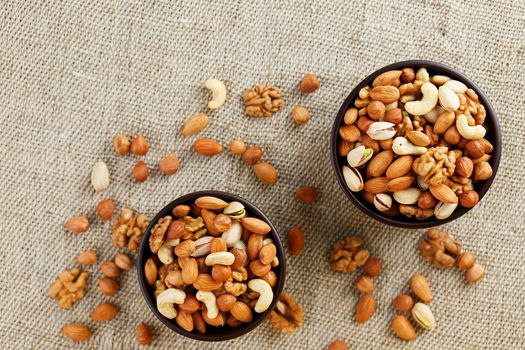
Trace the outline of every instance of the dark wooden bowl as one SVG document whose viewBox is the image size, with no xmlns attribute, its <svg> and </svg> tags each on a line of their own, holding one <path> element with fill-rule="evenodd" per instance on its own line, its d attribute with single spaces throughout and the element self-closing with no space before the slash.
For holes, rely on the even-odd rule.
<svg viewBox="0 0 525 350">
<path fill-rule="evenodd" d="M 353 102 L 358 96 L 359 90 L 367 85 L 371 85 L 372 81 L 379 75 L 387 71 L 411 67 L 415 70 L 421 67 L 426 67 L 430 75 L 446 75 L 465 84 L 477 93 L 480 101 L 486 109 L 486 123 L 489 129 L 485 138 L 493 144 L 494 148 L 489 162 L 493 170 L 493 175 L 487 180 L 474 183 L 474 189 L 478 192 L 480 201 L 490 187 L 496 175 L 501 156 L 501 136 L 499 124 L 495 112 L 486 96 L 476 84 L 465 75 L 443 64 L 424 60 L 409 60 L 391 64 L 376 71 L 367 77 L 352 90 L 342 105 L 335 119 L 331 135 L 331 152 L 332 162 L 337 179 L 342 189 L 353 204 L 369 216 L 383 223 L 394 226 L 413 229 L 438 226 L 454 220 L 467 213 L 470 209 L 459 207 L 447 219 L 439 220 L 434 217 L 424 220 L 419 220 L 401 215 L 394 217 L 387 216 L 378 211 L 374 206 L 364 202 L 359 193 L 350 191 L 345 182 L 342 172 L 342 166 L 347 164 L 346 158 L 338 155 L 337 147 L 340 139 L 338 130 L 343 123 L 344 115 L 347 109 L 353 106 Z"/>
<path fill-rule="evenodd" d="M 203 341 L 220 341 L 227 340 L 241 336 L 249 332 L 258 326 L 269 314 L 272 311 L 280 297 L 284 286 L 286 270 L 286 263 L 284 251 L 280 238 L 275 228 L 266 215 L 255 206 L 247 200 L 235 195 L 218 191 L 201 191 L 187 194 L 176 199 L 164 207 L 151 221 L 145 232 L 140 246 L 137 264 L 138 276 L 138 280 L 143 296 L 154 315 L 168 328 L 186 337 Z M 196 199 L 203 196 L 214 196 L 222 199 L 226 201 L 237 201 L 243 204 L 250 216 L 256 217 L 268 223 L 271 227 L 271 231 L 268 235 L 272 238 L 277 249 L 277 257 L 279 258 L 280 264 L 273 270 L 277 276 L 278 280 L 277 285 L 274 289 L 274 298 L 272 304 L 264 313 L 258 314 L 254 312 L 254 316 L 253 321 L 234 328 L 228 326 L 218 327 L 207 326 L 207 332 L 202 334 L 195 331 L 189 332 L 183 329 L 173 320 L 165 318 L 157 309 L 156 304 L 156 300 L 153 294 L 154 288 L 147 285 L 144 272 L 144 266 L 146 261 L 152 254 L 149 245 L 149 238 L 153 227 L 159 219 L 167 215 L 171 215 L 171 211 L 175 206 L 183 204 L 189 205 Z"/>
</svg>

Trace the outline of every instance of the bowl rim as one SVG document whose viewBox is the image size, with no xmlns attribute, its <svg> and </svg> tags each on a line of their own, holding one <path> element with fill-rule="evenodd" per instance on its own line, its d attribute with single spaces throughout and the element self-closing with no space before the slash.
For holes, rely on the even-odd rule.
<svg viewBox="0 0 525 350">
<path fill-rule="evenodd" d="M 278 233 L 274 226 L 267 216 L 257 207 L 249 201 L 237 195 L 221 191 L 207 190 L 188 193 L 179 197 L 165 205 L 150 222 L 142 238 L 139 250 L 136 264 L 138 281 L 143 296 L 150 309 L 153 313 L 165 326 L 179 334 L 192 339 L 202 341 L 221 341 L 228 340 L 239 337 L 248 333 L 261 324 L 267 317 L 274 308 L 279 300 L 284 287 L 286 274 L 286 259 L 283 246 Z M 277 256 L 279 259 L 279 277 L 278 282 L 274 290 L 274 298 L 269 308 L 263 313 L 254 315 L 253 321 L 236 328 L 231 328 L 223 333 L 219 332 L 216 334 L 189 332 L 183 329 L 173 320 L 167 319 L 157 310 L 155 300 L 149 289 L 145 281 L 145 275 L 143 267 L 151 252 L 149 248 L 149 237 L 152 229 L 159 219 L 167 215 L 171 215 L 171 210 L 177 205 L 184 204 L 203 196 L 213 196 L 230 201 L 237 201 L 241 203 L 256 217 L 266 221 L 271 228 L 270 234 L 277 249 Z"/>
<path fill-rule="evenodd" d="M 501 131 L 497 116 L 489 100 L 480 88 L 469 77 L 455 69 L 444 64 L 428 60 L 406 60 L 393 63 L 385 66 L 373 72 L 363 79 L 353 88 L 341 106 L 334 121 L 331 133 L 330 148 L 333 169 L 339 184 L 343 191 L 353 204 L 369 216 L 381 222 L 391 226 L 413 229 L 435 227 L 452 221 L 460 217 L 473 208 L 466 208 L 458 207 L 451 216 L 443 220 L 433 219 L 422 220 L 420 221 L 413 218 L 406 218 L 411 221 L 402 221 L 395 218 L 382 215 L 373 209 L 369 208 L 368 205 L 361 200 L 346 186 L 339 161 L 340 157 L 338 153 L 339 128 L 342 124 L 345 112 L 352 104 L 354 100 L 358 95 L 360 89 L 372 82 L 377 76 L 387 71 L 411 67 L 425 67 L 432 71 L 449 76 L 454 79 L 460 80 L 477 93 L 480 101 L 484 106 L 486 111 L 487 121 L 490 125 L 490 132 L 487 134 L 492 136 L 494 148 L 493 155 L 489 162 L 493 170 L 493 174 L 489 179 L 484 181 L 478 192 L 480 202 L 495 179 L 501 158 Z"/>
</svg>

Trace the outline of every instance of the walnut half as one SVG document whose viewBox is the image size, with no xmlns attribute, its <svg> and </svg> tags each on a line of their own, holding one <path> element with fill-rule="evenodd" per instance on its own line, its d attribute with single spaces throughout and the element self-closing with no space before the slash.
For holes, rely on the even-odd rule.
<svg viewBox="0 0 525 350">
<path fill-rule="evenodd" d="M 254 117 L 267 117 L 279 111 L 284 105 L 283 95 L 279 88 L 278 88 L 273 85 L 259 85 L 255 87 L 247 89 L 243 92 L 242 97 L 244 101 L 246 115 Z"/>
<path fill-rule="evenodd" d="M 286 293 L 282 293 L 280 301 L 279 300 L 276 307 L 270 314 L 270 322 L 273 327 L 285 333 L 292 333 L 294 332 L 303 325 L 304 311 L 301 305 L 297 304 L 294 297 Z"/>
</svg>

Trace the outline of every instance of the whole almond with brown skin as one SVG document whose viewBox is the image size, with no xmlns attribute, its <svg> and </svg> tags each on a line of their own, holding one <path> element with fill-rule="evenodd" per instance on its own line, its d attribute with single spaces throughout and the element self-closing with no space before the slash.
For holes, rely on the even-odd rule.
<svg viewBox="0 0 525 350">
<path fill-rule="evenodd" d="M 401 315 L 396 315 L 391 322 L 391 326 L 395 334 L 400 338 L 408 341 L 416 339 L 416 333 L 414 328 L 410 322 L 406 317 Z"/>
<path fill-rule="evenodd" d="M 263 235 L 267 234 L 271 231 L 271 227 L 264 221 L 260 219 L 252 217 L 245 217 L 240 220 L 242 221 L 241 222 L 242 226 L 251 232 L 256 234 Z"/>
<path fill-rule="evenodd" d="M 195 252 L 196 248 L 195 242 L 191 240 L 187 240 L 182 242 L 175 247 L 175 254 L 179 257 L 188 257 Z"/>
<path fill-rule="evenodd" d="M 100 304 L 92 311 L 91 318 L 93 321 L 97 321 L 99 322 L 112 320 L 116 315 L 118 311 L 116 307 L 112 304 L 108 303 L 103 303 L 101 304 Z"/>
<path fill-rule="evenodd" d="M 218 282 L 225 282 L 231 275 L 231 270 L 230 266 L 218 265 L 214 265 L 212 268 L 211 274 L 214 280 Z"/>
<path fill-rule="evenodd" d="M 99 288 L 101 292 L 105 295 L 110 296 L 112 296 L 118 292 L 119 288 L 119 287 L 118 283 L 114 280 L 108 277 L 104 277 L 99 280 Z"/>
<path fill-rule="evenodd" d="M 207 229 L 209 234 L 213 236 L 219 236 L 220 232 L 216 229 L 215 224 L 215 219 L 217 216 L 212 210 L 206 209 L 202 209 L 201 211 L 201 215 L 200 215 L 203 219 L 205 226 L 206 230 Z"/>
<path fill-rule="evenodd" d="M 344 157 L 348 155 L 348 154 L 354 147 L 354 143 L 346 141 L 347 140 L 339 140 L 338 145 L 338 153 L 339 155 Z"/>
<path fill-rule="evenodd" d="M 381 262 L 380 261 L 377 257 L 373 256 L 372 256 L 370 257 L 369 257 L 365 264 L 363 268 L 365 274 L 371 277 L 376 277 L 380 275 L 382 268 Z"/>
<path fill-rule="evenodd" d="M 183 136 L 190 136 L 195 134 L 199 132 L 207 126 L 209 119 L 206 114 L 200 112 L 190 116 L 182 126 L 180 131 Z"/>
<path fill-rule="evenodd" d="M 183 222 L 178 220 L 173 220 L 168 227 L 166 234 L 166 239 L 169 240 L 173 240 L 178 239 L 185 235 L 186 233 L 185 226 Z"/>
<path fill-rule="evenodd" d="M 410 287 L 413 293 L 420 299 L 425 303 L 429 303 L 432 298 L 431 292 L 428 281 L 423 275 L 419 274 L 415 274 L 410 281 Z"/>
<path fill-rule="evenodd" d="M 168 176 L 170 176 L 176 173 L 180 165 L 180 161 L 176 154 L 174 153 L 170 153 L 172 154 L 169 154 L 164 158 L 160 161 L 159 168 L 162 173 Z"/>
<path fill-rule="evenodd" d="M 147 284 L 151 286 L 152 285 L 154 284 L 157 278 L 157 267 L 153 259 L 152 258 L 148 258 L 145 264 L 144 269 L 145 276 Z"/>
<path fill-rule="evenodd" d="M 113 215 L 115 207 L 114 202 L 110 199 L 104 199 L 106 200 L 101 200 L 98 204 L 96 208 L 96 211 L 100 218 L 104 221 L 106 221 L 110 219 Z"/>
<path fill-rule="evenodd" d="M 223 312 L 229 312 L 231 309 L 233 305 L 237 300 L 233 295 L 229 294 L 223 294 L 219 296 L 218 296 L 216 300 L 218 308 Z"/>
<path fill-rule="evenodd" d="M 368 130 L 369 126 L 375 122 L 375 121 L 370 119 L 366 117 L 360 117 L 357 121 L 357 126 L 360 131 L 364 134 Z"/>
<path fill-rule="evenodd" d="M 219 327 L 223 326 L 225 322 L 223 314 L 219 313 L 216 318 L 212 319 L 208 318 L 207 313 L 206 311 L 201 311 L 201 316 L 205 323 L 208 324 L 212 326 Z"/>
<path fill-rule="evenodd" d="M 60 331 L 63 335 L 74 341 L 84 341 L 88 340 L 91 336 L 91 331 L 89 327 L 83 324 L 79 323 L 72 323 L 61 327 Z"/>
<path fill-rule="evenodd" d="M 206 323 L 202 317 L 200 312 L 197 312 L 192 314 L 193 321 L 194 323 L 194 327 L 199 333 L 204 334 L 206 331 Z"/>
<path fill-rule="evenodd" d="M 358 111 L 355 107 L 351 107 L 345 112 L 343 121 L 345 125 L 349 125 L 354 124 L 358 117 Z"/>
<path fill-rule="evenodd" d="M 457 196 L 451 188 L 444 184 L 440 184 L 438 185 L 430 185 L 429 189 L 431 193 L 436 199 L 445 203 L 458 203 L 458 198 Z"/>
<path fill-rule="evenodd" d="M 210 196 L 203 196 L 201 197 L 200 197 L 195 200 L 195 204 L 199 207 L 203 209 L 216 210 L 222 209 L 228 206 L 228 203 L 221 199 L 216 197 Z"/>
<path fill-rule="evenodd" d="M 314 74 L 309 73 L 304 76 L 300 83 L 300 84 L 299 88 L 302 93 L 311 93 L 318 89 L 320 85 L 320 82 L 317 76 Z"/>
<path fill-rule="evenodd" d="M 191 315 L 185 311 L 179 310 L 175 319 L 177 324 L 182 328 L 188 332 L 192 332 L 194 327 L 193 323 L 193 319 Z"/>
<path fill-rule="evenodd" d="M 360 130 L 354 125 L 345 125 L 339 128 L 339 134 L 343 140 L 347 141 L 348 142 L 355 142 L 360 138 L 361 134 Z"/>
<path fill-rule="evenodd" d="M 247 164 L 250 165 L 254 165 L 260 161 L 262 157 L 263 153 L 263 151 L 260 147 L 256 146 L 251 146 L 253 147 L 248 147 L 242 156 L 242 160 Z"/>
<path fill-rule="evenodd" d="M 455 113 L 452 111 L 446 111 L 442 113 L 441 113 L 437 119 L 435 123 L 433 128 L 433 132 L 437 134 L 441 134 L 443 133 L 450 127 L 454 124 L 455 120 Z"/>
<path fill-rule="evenodd" d="M 376 301 L 373 296 L 369 294 L 364 294 L 359 300 L 356 306 L 355 319 L 356 323 L 360 324 L 364 323 L 372 316 L 376 309 Z"/>
<path fill-rule="evenodd" d="M 136 342 L 141 345 L 150 345 L 153 339 L 153 335 L 150 327 L 146 324 L 145 323 L 141 323 L 136 329 L 135 336 Z"/>
<path fill-rule="evenodd" d="M 343 340 L 337 339 L 330 343 L 327 349 L 328 350 L 348 350 L 348 345 Z"/>
<path fill-rule="evenodd" d="M 177 205 L 174 209 L 173 207 L 172 214 L 175 216 L 181 218 L 188 215 L 190 211 L 190 207 L 186 205 Z M 173 222 L 175 222 L 174 220 Z"/>
<path fill-rule="evenodd" d="M 309 186 L 302 186 L 297 189 L 296 192 L 295 196 L 298 201 L 304 203 L 310 203 L 314 202 L 317 198 L 317 193 L 315 187 Z"/>
<path fill-rule="evenodd" d="M 299 255 L 302 251 L 304 247 L 305 239 L 303 231 L 298 227 L 293 227 L 289 229 L 287 237 L 290 253 L 293 255 Z"/>
<path fill-rule="evenodd" d="M 187 257 L 177 259 L 182 269 L 182 279 L 185 284 L 192 284 L 196 282 L 198 278 L 199 274 L 199 266 L 195 258 Z M 209 274 L 210 279 L 214 279 Z"/>
<path fill-rule="evenodd" d="M 259 163 L 255 165 L 254 164 L 253 169 L 255 174 L 259 179 L 263 183 L 271 185 L 275 183 L 278 179 L 278 175 L 276 170 L 274 166 L 268 163 Z"/>
<path fill-rule="evenodd" d="M 261 235 L 256 234 L 252 234 L 248 240 L 247 243 L 247 250 L 246 250 L 248 258 L 250 258 L 250 260 L 253 260 L 257 258 L 261 249 L 263 245 L 263 236 Z"/>
<path fill-rule="evenodd" d="M 400 70 L 392 70 L 383 73 L 378 76 L 373 80 L 372 85 L 373 87 L 380 86 L 390 85 L 392 86 L 399 87 L 400 83 L 400 77 L 402 73 Z"/>
<path fill-rule="evenodd" d="M 133 266 L 133 264 L 130 258 L 125 254 L 121 253 L 117 253 L 115 256 L 114 261 L 115 263 L 120 269 L 125 270 L 130 270 Z"/>
<path fill-rule="evenodd" d="M 431 141 L 430 139 L 425 133 L 418 131 L 412 130 L 414 131 L 409 131 L 406 133 L 406 137 L 414 144 L 418 146 L 421 146 L 425 147 L 429 145 Z"/>
<path fill-rule="evenodd" d="M 262 264 L 271 264 L 276 255 L 277 251 L 276 250 L 276 246 L 272 243 L 264 245 L 260 250 L 259 253 L 259 258 Z"/>
<path fill-rule="evenodd" d="M 142 156 L 146 155 L 149 149 L 149 144 L 146 138 L 142 135 L 138 135 L 131 143 L 130 150 L 133 154 Z"/>
<path fill-rule="evenodd" d="M 268 273 L 271 269 L 271 265 L 269 264 L 264 264 L 258 259 L 250 262 L 249 267 L 250 270 L 255 276 L 262 277 Z"/>
<path fill-rule="evenodd" d="M 264 280 L 274 289 L 277 283 L 277 277 L 274 271 L 270 270 L 267 274 L 261 277 Z"/>
<path fill-rule="evenodd" d="M 221 282 L 219 282 L 214 279 L 211 274 L 208 274 L 203 273 L 199 274 L 196 280 L 193 284 L 193 287 L 201 291 L 211 291 L 219 289 L 224 284 Z"/>
<path fill-rule="evenodd" d="M 106 260 L 101 263 L 100 268 L 105 277 L 114 278 L 119 277 L 122 271 L 121 270 L 114 262 Z"/>
<path fill-rule="evenodd" d="M 413 183 L 416 177 L 412 176 L 403 176 L 401 177 L 395 178 L 389 181 L 387 185 L 387 187 L 390 192 L 394 192 L 406 189 L 410 187 Z"/>
<path fill-rule="evenodd" d="M 413 161 L 413 157 L 409 155 L 406 155 L 399 157 L 394 161 L 389 166 L 386 171 L 386 176 L 388 179 L 392 179 L 400 177 L 405 175 L 411 170 Z"/>
<path fill-rule="evenodd" d="M 367 192 L 375 194 L 388 192 L 388 185 L 389 179 L 386 177 L 377 177 L 367 180 L 364 184 L 364 190 Z"/>
<path fill-rule="evenodd" d="M 236 301 L 233 305 L 230 310 L 231 314 L 238 320 L 245 323 L 251 322 L 253 319 L 253 315 L 250 307 L 246 304 L 240 301 Z"/>
<path fill-rule="evenodd" d="M 383 175 L 393 160 L 394 154 L 391 150 L 387 150 L 381 152 L 377 154 L 372 158 L 368 164 L 367 170 L 369 174 L 373 177 L 379 177 Z"/>
<path fill-rule="evenodd" d="M 201 155 L 210 157 L 219 154 L 223 151 L 223 148 L 221 144 L 216 141 L 212 139 L 207 138 L 203 138 L 196 140 L 193 145 L 195 152 Z"/>
<path fill-rule="evenodd" d="M 95 264 L 97 260 L 97 256 L 95 251 L 85 251 L 80 253 L 79 253 L 76 259 L 79 264 L 89 266 Z"/>
<path fill-rule="evenodd" d="M 401 294 L 394 298 L 392 302 L 395 309 L 402 312 L 410 312 L 414 304 L 414 300 L 413 299 L 410 295 L 406 294 Z"/>
<path fill-rule="evenodd" d="M 85 216 L 75 216 L 68 220 L 65 224 L 66 229 L 71 232 L 74 233 L 82 233 L 87 231 L 89 227 L 89 222 L 87 217 Z"/>
<path fill-rule="evenodd" d="M 400 95 L 398 88 L 394 86 L 376 86 L 370 90 L 369 94 L 371 99 L 380 101 L 385 104 L 389 104 L 394 102 L 399 99 Z"/>
<path fill-rule="evenodd" d="M 374 285 L 373 281 L 371 277 L 365 275 L 361 275 L 356 279 L 354 283 L 354 287 L 360 292 L 365 293 L 369 293 L 373 291 L 374 289 Z"/>
<path fill-rule="evenodd" d="M 473 174 L 474 165 L 471 159 L 467 157 L 461 157 L 456 160 L 456 166 L 455 171 L 460 175 L 465 177 L 469 177 Z"/>
</svg>

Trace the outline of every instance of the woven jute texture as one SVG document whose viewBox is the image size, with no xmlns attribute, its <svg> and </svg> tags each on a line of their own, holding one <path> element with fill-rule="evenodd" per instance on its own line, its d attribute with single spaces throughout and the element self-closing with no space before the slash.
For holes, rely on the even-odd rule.
<svg viewBox="0 0 525 350">
<path fill-rule="evenodd" d="M 2 348 L 70 348 L 137 349 L 133 331 L 142 320 L 154 326 L 154 349 L 323 349 L 335 338 L 345 339 L 352 349 L 525 349 L 525 181 L 525 120 L 525 5 L 523 1 L 314 1 L 267 0 L 263 2 L 225 1 L 20 1 L 2 0 L 0 6 L 0 328 Z M 458 269 L 435 270 L 417 252 L 417 240 L 425 231 L 390 228 L 364 215 L 350 203 L 337 185 L 330 162 L 329 135 L 337 109 L 353 87 L 365 76 L 384 65 L 406 59 L 428 59 L 448 64 L 474 79 L 492 102 L 502 126 L 503 156 L 496 180 L 482 202 L 461 219 L 443 226 L 479 257 L 487 270 L 485 281 L 469 286 Z M 306 311 L 304 327 L 294 334 L 276 333 L 267 322 L 240 339 L 212 344 L 188 340 L 167 329 L 153 316 L 140 293 L 135 269 L 120 276 L 121 291 L 113 298 L 104 297 L 98 290 L 99 266 L 87 268 L 91 278 L 86 297 L 69 311 L 62 311 L 47 295 L 47 288 L 60 270 L 77 266 L 75 255 L 82 250 L 95 249 L 100 260 L 111 259 L 118 250 L 110 243 L 111 223 L 98 220 L 94 208 L 101 198 L 113 198 L 119 210 L 128 206 L 152 216 L 168 202 L 183 194 L 200 189 L 226 190 L 251 200 L 269 216 L 285 240 L 288 227 L 299 224 L 306 232 L 306 246 L 302 255 L 288 258 L 287 292 L 295 295 Z M 351 287 L 357 274 L 339 274 L 328 269 L 328 254 L 331 243 L 351 233 L 365 237 L 369 249 L 383 260 L 383 273 L 376 281 L 377 313 L 364 325 L 355 325 L 353 318 L 358 295 Z M 395 337 L 390 328 L 392 298 L 408 289 L 408 277 L 418 272 L 428 276 L 434 295 L 432 305 L 438 324 L 434 331 L 419 331 L 417 340 L 407 344 Z M 280 180 L 273 186 L 262 185 L 244 163 L 226 152 L 210 159 L 196 155 L 190 147 L 197 137 L 213 137 L 226 146 L 235 137 L 264 148 L 264 159 L 276 165 Z M 257 119 L 244 116 L 240 94 L 245 88 L 267 82 L 278 85 L 285 93 L 286 107 L 271 118 Z M 135 184 L 130 175 L 137 156 L 117 157 L 111 145 L 115 133 L 145 134 L 152 146 L 144 159 L 152 171 L 147 183 Z M 226 81 L 228 101 L 219 111 L 207 111 L 208 94 L 202 83 L 211 76 Z M 183 138 L 178 131 L 186 117 L 201 110 L 209 114 L 212 123 L 196 137 Z M 69 322 L 86 322 L 95 333 L 87 343 L 75 344 L 59 334 L 60 327 Z M 95 193 L 88 178 L 96 160 L 106 161 L 111 173 L 111 185 L 105 193 Z M 92 308 L 105 300 L 115 303 L 120 311 L 115 319 L 104 324 L 89 320 Z M 168 178 L 158 172 L 158 162 L 165 154 L 175 151 L 183 163 L 177 175 Z M 66 233 L 63 225 L 69 216 L 87 214 L 93 226 L 84 235 Z M 318 202 L 306 206 L 293 200 L 294 191 L 300 185 L 314 185 L 320 193 Z M 305 72 L 316 72 L 323 84 L 315 94 L 301 95 L 297 85 Z M 289 115 L 293 105 L 307 105 L 313 117 L 308 124 L 296 128 Z"/>
</svg>

